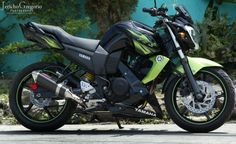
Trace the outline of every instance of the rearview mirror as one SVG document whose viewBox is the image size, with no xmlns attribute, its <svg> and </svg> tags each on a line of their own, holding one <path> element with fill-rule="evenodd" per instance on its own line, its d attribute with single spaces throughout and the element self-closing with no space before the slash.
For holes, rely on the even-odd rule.
<svg viewBox="0 0 236 144">
<path fill-rule="evenodd" d="M 154 8 L 157 8 L 157 0 L 154 0 Z"/>
</svg>

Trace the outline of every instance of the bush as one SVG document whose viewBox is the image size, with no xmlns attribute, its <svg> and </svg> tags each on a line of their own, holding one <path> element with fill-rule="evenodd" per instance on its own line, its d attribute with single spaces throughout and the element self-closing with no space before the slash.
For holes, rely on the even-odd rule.
<svg viewBox="0 0 236 144">
<path fill-rule="evenodd" d="M 0 124 L 17 124 L 17 122 L 11 112 L 9 107 L 8 98 L 9 88 L 10 80 L 0 80 Z"/>
<path fill-rule="evenodd" d="M 224 65 L 231 69 L 236 68 L 231 64 L 236 62 L 236 41 L 235 43 L 236 35 L 236 21 L 231 21 L 226 14 L 221 15 L 218 9 L 218 7 L 216 4 L 215 6 L 213 2 L 210 2 L 207 9 L 206 8 L 204 20 L 202 22 L 198 23 L 198 26 L 200 30 L 200 35 L 201 39 L 200 44 L 201 49 L 195 54 L 198 56 L 208 58 Z M 230 65 L 226 64 L 231 63 Z"/>
</svg>

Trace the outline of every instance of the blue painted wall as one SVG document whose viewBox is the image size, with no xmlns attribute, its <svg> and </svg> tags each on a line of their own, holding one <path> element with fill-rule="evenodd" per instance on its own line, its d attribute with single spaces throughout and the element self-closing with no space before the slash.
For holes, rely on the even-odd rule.
<svg viewBox="0 0 236 144">
<path fill-rule="evenodd" d="M 19 71 L 26 66 L 31 64 L 34 63 L 38 62 L 46 53 L 47 52 L 27 52 L 29 53 L 21 54 L 23 53 L 15 54 L 7 54 L 3 56 L 3 63 L 4 64 L 0 65 L 0 77 L 7 76 L 11 76 L 15 74 L 15 73 Z"/>
<path fill-rule="evenodd" d="M 210 0 L 157 0 L 158 2 L 157 6 L 158 5 L 159 7 L 162 3 L 166 3 L 168 8 L 169 8 L 168 14 L 174 14 L 175 12 L 173 5 L 174 3 L 179 4 L 183 4 L 188 10 L 192 16 L 192 18 L 196 21 L 201 21 L 203 17 L 204 13 L 205 10 L 209 1 Z M 154 22 L 155 22 L 155 18 L 150 16 L 147 14 L 142 12 L 142 8 L 144 7 L 148 8 L 153 6 L 153 0 L 139 0 L 136 10 L 131 16 L 133 20 L 141 21 L 151 26 L 153 26 Z M 24 40 L 23 36 L 18 25 L 16 28 L 15 28 L 6 34 L 7 43 L 8 42 L 20 41 Z M 221 13 L 226 13 L 228 14 L 230 18 L 235 19 L 236 17 L 236 4 L 228 3 L 222 3 L 224 4 L 220 5 L 220 9 Z M 10 24 L 15 22 L 22 23 L 29 21 L 29 20 L 27 20 L 21 21 L 17 20 L 15 16 L 11 15 L 0 26 L 1 27 L 5 27 Z M 5 15 L 3 11 L 0 11 L 0 18 L 4 17 L 4 15 Z M 84 32 L 80 34 L 84 36 L 84 37 L 88 37 L 87 33 L 85 32 Z M 97 29 L 96 25 L 92 25 L 92 29 Z M 82 13 L 84 13 L 84 9 L 82 9 Z M 31 20 L 35 20 L 36 19 L 31 19 Z M 82 4 L 85 2 L 81 3 Z"/>
<path fill-rule="evenodd" d="M 23 41 L 24 39 L 23 34 L 21 32 L 20 28 L 18 24 L 21 23 L 25 23 L 29 21 L 30 20 L 19 20 L 13 15 L 9 15 L 8 18 L 1 23 L 0 27 L 5 28 L 10 25 L 14 23 L 18 23 L 17 24 L 11 31 L 7 32 L 5 36 L 6 36 L 6 43 L 2 44 L 4 45 L 12 42 Z M 0 19 L 4 17 L 5 17 L 5 13 L 4 11 L 0 11 Z M 1 44 L 0 44 L 1 47 L 3 45 Z M 32 19 L 33 21 L 33 18 Z"/>
<path fill-rule="evenodd" d="M 209 1 L 210 0 L 156 0 L 159 2 L 157 4 L 159 7 L 162 3 L 166 3 L 168 8 L 169 8 L 168 14 L 173 15 L 174 13 L 175 15 L 174 4 L 181 4 L 185 6 L 191 14 L 194 21 L 201 21 L 204 15 L 205 10 Z M 37 61 L 42 57 L 43 53 L 38 53 L 34 54 L 30 54 L 22 55 L 16 55 L 15 57 L 11 55 L 6 55 L 4 61 L 4 67 L 2 64 L 0 67 L 0 73 L 2 68 L 3 72 L 4 71 L 14 72 L 19 70 L 27 65 Z M 146 13 L 141 12 L 143 7 L 144 7 L 148 8 L 153 7 L 153 0 L 139 0 L 136 10 L 131 16 L 133 20 L 140 21 L 148 25 L 153 26 L 155 22 L 156 18 L 152 17 Z M 6 34 L 7 43 L 24 40 L 23 36 L 18 25 L 16 28 L 15 28 Z M 224 3 L 219 7 L 221 13 L 227 13 L 231 19 L 236 19 L 236 4 L 228 3 Z M 15 16 L 11 16 L 5 21 L 0 26 L 1 27 L 5 27 L 10 24 L 15 22 L 22 23 L 26 22 L 29 20 L 21 21 L 17 20 Z M 80 32 L 79 36 L 84 37 L 89 37 L 88 33 L 85 31 L 81 33 Z M 94 23 L 91 27 L 94 31 L 95 32 L 97 31 L 97 27 Z M 0 18 L 4 17 L 4 12 L 0 10 Z M 80 12 L 84 13 L 84 9 L 80 9 Z M 82 4 L 83 6 L 84 1 L 82 0 L 81 6 Z"/>
<path fill-rule="evenodd" d="M 191 15 L 194 21 L 200 21 L 203 19 L 205 11 L 209 2 L 209 0 L 156 0 L 158 1 L 157 5 L 159 6 L 163 3 L 167 3 L 166 4 L 168 8 L 169 9 L 168 14 L 171 15 L 175 14 L 174 4 L 181 4 L 185 6 Z M 142 12 L 142 8 L 146 7 L 147 8 L 153 7 L 153 0 L 139 0 L 139 2 L 136 10 L 132 15 L 132 19 L 139 21 L 143 21 L 142 22 L 151 26 L 153 26 L 155 22 L 155 18 L 150 16 L 146 13 L 144 13 Z M 222 14 L 225 13 L 227 13 L 231 19 L 236 19 L 236 4 L 230 3 L 223 3 L 223 4 L 219 6 L 219 9 Z"/>
</svg>

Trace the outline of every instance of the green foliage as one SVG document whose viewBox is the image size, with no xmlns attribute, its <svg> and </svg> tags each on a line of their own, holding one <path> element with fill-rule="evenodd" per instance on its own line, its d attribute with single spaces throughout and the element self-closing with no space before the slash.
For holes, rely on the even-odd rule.
<svg viewBox="0 0 236 144">
<path fill-rule="evenodd" d="M 61 27 L 68 31 L 69 33 L 74 34 L 78 33 L 81 29 L 88 29 L 88 28 L 90 24 L 90 20 L 87 18 L 81 19 L 80 11 L 80 7 L 79 0 L 66 0 L 68 1 L 62 0 L 49 0 L 45 2 L 44 0 L 24 0 L 24 3 L 30 5 L 39 5 L 43 7 L 40 9 L 34 9 L 34 12 L 31 14 L 24 14 L 17 15 L 17 18 L 21 19 L 34 18 L 39 22 L 45 24 L 52 25 L 56 25 Z M 11 3 L 18 4 L 23 1 L 19 0 L 11 0 L 13 1 L 9 1 L 6 3 Z"/>
<path fill-rule="evenodd" d="M 64 59 L 65 60 L 64 56 L 59 53 L 52 52 L 48 52 L 50 53 L 46 55 L 42 58 L 42 61 L 54 63 L 55 62 L 64 63 Z"/>
<path fill-rule="evenodd" d="M 8 80 L 0 80 L 0 124 L 15 124 L 17 123 L 15 119 L 10 111 L 9 105 L 8 103 L 8 99 L 9 87 L 10 81 Z"/>
<path fill-rule="evenodd" d="M 8 102 L 8 94 L 0 94 L 0 124 L 18 124 L 17 120 L 14 117 L 10 110 L 10 108 Z"/>
<path fill-rule="evenodd" d="M 197 56 L 200 56 L 208 58 L 218 62 L 224 64 L 228 62 L 234 62 L 234 60 L 236 56 L 236 48 L 235 43 L 236 35 L 236 21 L 232 22 L 227 16 L 227 15 L 220 16 L 218 12 L 218 8 L 213 6 L 214 5 L 209 5 L 205 13 L 206 13 L 205 16 L 204 20 L 200 23 L 198 23 L 199 29 L 200 27 L 201 36 L 201 40 L 200 45 L 201 49 L 197 52 Z"/>
<path fill-rule="evenodd" d="M 84 31 L 84 29 L 89 30 L 90 22 L 90 20 L 87 16 L 85 19 L 81 20 L 73 20 L 67 21 L 63 27 L 62 28 L 67 32 L 73 35 L 76 35 L 78 31 L 83 29 Z"/>
<path fill-rule="evenodd" d="M 86 12 L 91 18 L 94 22 L 96 22 L 99 28 L 99 32 L 97 36 L 100 37 L 106 32 L 107 28 L 111 26 L 113 24 L 122 20 L 126 20 L 130 18 L 130 16 L 135 9 L 137 4 L 138 0 L 87 0 L 85 5 L 86 11 Z"/>
<path fill-rule="evenodd" d="M 18 52 L 19 48 L 27 47 L 32 45 L 32 43 L 31 42 L 27 42 L 24 41 L 20 42 L 14 42 L 7 45 L 1 48 L 0 49 L 0 54 L 5 54 Z"/>
<path fill-rule="evenodd" d="M 44 24 L 52 25 L 56 25 L 61 27 L 66 31 L 71 34 L 74 35 L 81 31 L 82 30 L 88 30 L 90 25 L 90 18 L 86 17 L 82 19 L 80 13 L 80 7 L 79 0 L 67 0 L 69 1 L 61 0 L 50 0 L 46 2 L 43 0 L 24 0 L 24 4 L 29 5 L 39 5 L 43 7 L 40 9 L 34 9 L 34 13 L 23 13 L 15 16 L 19 19 L 26 19 L 30 18 L 31 19 L 35 18 L 35 21 L 37 21 Z M 49 52 L 49 55 L 46 55 L 43 59 L 43 61 L 48 61 L 53 62 L 57 61 L 61 62 L 64 61 L 64 57 L 59 54 Z M 17 51 L 17 47 L 21 47 L 21 42 L 17 42 L 17 43 L 10 44 L 5 47 L 2 49 L 0 49 L 0 54 L 4 54 Z M 5 5 L 9 4 L 13 4 L 17 5 L 21 2 L 23 1 L 19 0 L 8 0 L 10 1 L 5 1 Z M 0 31 L 0 39 L 2 34 L 3 37 L 5 33 L 5 31 L 1 32 L 1 28 Z M 3 1 L 5 0 L 0 0 L 0 4 Z"/>
<path fill-rule="evenodd" d="M 0 94 L 7 94 L 9 91 L 9 83 L 11 83 L 7 80 L 0 80 Z M 5 101 L 3 102 L 6 102 L 6 99 L 4 99 Z"/>
<path fill-rule="evenodd" d="M 0 48 L 0 64 L 1 66 L 3 63 L 3 58 L 2 56 L 9 53 L 14 53 L 18 52 L 19 47 L 20 48 L 25 47 L 32 45 L 33 44 L 29 42 L 25 42 L 24 41 L 20 42 L 17 42 L 11 43 L 7 45 L 3 46 L 5 47 Z M 0 72 L 1 71 L 1 67 L 2 68 L 0 65 Z"/>
</svg>

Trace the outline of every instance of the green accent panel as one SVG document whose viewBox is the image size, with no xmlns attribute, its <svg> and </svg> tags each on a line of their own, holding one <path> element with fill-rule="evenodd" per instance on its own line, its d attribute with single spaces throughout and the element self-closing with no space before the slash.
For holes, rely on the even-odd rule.
<svg viewBox="0 0 236 144">
<path fill-rule="evenodd" d="M 149 42 L 151 41 L 144 35 L 142 33 L 141 36 L 140 35 L 139 40 L 143 41 L 148 43 Z"/>
<path fill-rule="evenodd" d="M 131 30 L 128 30 L 137 40 L 142 42 L 145 43 L 150 43 L 151 41 L 147 38 L 148 37 L 143 34 L 139 32 L 135 32 Z"/>
<path fill-rule="evenodd" d="M 137 38 L 138 41 L 141 41 L 145 43 L 150 43 L 151 42 L 147 36 L 139 32 L 136 32 L 135 30 L 135 32 L 129 29 L 127 30 L 136 38 Z"/>
<path fill-rule="evenodd" d="M 145 84 L 155 79 L 160 73 L 169 61 L 169 58 L 166 57 L 161 55 L 156 55 L 158 56 L 154 56 L 149 59 L 151 60 L 153 64 L 150 70 L 147 75 L 147 76 L 141 81 Z"/>
<path fill-rule="evenodd" d="M 133 38 L 133 40 L 134 46 L 138 49 L 136 50 L 142 54 L 148 54 L 152 53 L 152 49 L 153 47 L 157 47 L 157 44 L 156 43 L 151 41 L 147 36 L 137 31 L 135 31 L 128 29 L 128 30 L 131 34 Z"/>
<path fill-rule="evenodd" d="M 223 66 L 215 62 L 204 58 L 192 57 L 188 57 L 189 64 L 194 75 L 200 70 L 206 67 L 223 67 Z M 180 65 L 175 69 L 179 72 L 183 74 L 184 73 L 184 69 L 183 69 L 182 65 Z"/>
<path fill-rule="evenodd" d="M 132 35 L 136 37 L 140 37 L 140 34 L 137 34 L 137 33 L 133 31 L 128 29 L 128 30 Z"/>
<path fill-rule="evenodd" d="M 145 55 L 152 53 L 151 52 L 146 46 L 139 43 L 138 41 L 134 40 L 133 39 L 134 45 L 135 47 L 138 52 Z"/>
<path fill-rule="evenodd" d="M 55 48 L 60 48 L 60 47 L 56 41 L 55 40 L 45 36 L 42 37 L 42 38 L 50 47 Z"/>
</svg>

